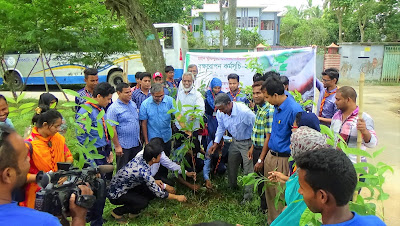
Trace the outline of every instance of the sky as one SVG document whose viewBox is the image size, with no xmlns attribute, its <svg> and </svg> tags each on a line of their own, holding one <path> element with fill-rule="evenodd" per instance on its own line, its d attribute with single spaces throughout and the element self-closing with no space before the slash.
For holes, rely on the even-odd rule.
<svg viewBox="0 0 400 226">
<path fill-rule="evenodd" d="M 275 5 L 279 6 L 283 8 L 286 6 L 295 6 L 298 8 L 302 5 L 308 5 L 308 1 L 306 0 L 260 0 L 263 2 L 267 1 L 270 2 Z M 322 6 L 323 0 L 313 0 L 312 4 L 315 6 L 317 5 Z"/>
</svg>

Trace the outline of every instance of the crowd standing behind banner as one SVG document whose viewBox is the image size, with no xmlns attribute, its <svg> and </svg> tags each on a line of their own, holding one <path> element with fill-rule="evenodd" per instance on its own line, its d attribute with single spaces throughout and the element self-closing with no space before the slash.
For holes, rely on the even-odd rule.
<svg viewBox="0 0 400 226">
<path fill-rule="evenodd" d="M 167 170 L 175 171 L 196 180 L 196 172 L 204 171 L 205 186 L 209 189 L 213 187 L 209 176 L 210 171 L 223 173 L 228 163 L 228 182 L 230 189 L 236 189 L 239 166 L 243 166 L 245 176 L 254 171 L 274 181 L 287 184 L 286 192 L 281 198 L 286 201 L 287 209 L 282 213 L 284 204 L 279 203 L 276 209 L 274 198 L 277 193 L 277 187 L 268 185 L 264 193 L 259 185 L 260 210 L 267 214 L 268 224 L 283 225 L 299 221 L 306 204 L 313 212 L 322 212 L 324 223 L 342 223 L 349 226 L 351 222 L 363 222 L 364 226 L 385 224 L 375 217 L 362 217 L 348 210 L 347 204 L 355 187 L 355 171 L 347 157 L 338 150 L 326 149 L 326 137 L 319 132 L 319 124 L 331 125 L 332 129 L 343 137 L 350 146 L 354 144 L 357 130 L 362 131 L 364 147 L 374 147 L 377 141 L 372 118 L 364 112 L 363 119 L 357 119 L 356 93 L 350 86 L 337 89 L 338 73 L 336 69 L 327 69 L 322 73 L 323 83 L 317 82 L 317 87 L 321 91 L 317 114 L 305 112 L 288 92 L 289 79 L 276 72 L 268 72 L 263 75 L 255 74 L 253 78 L 253 100 L 248 100 L 239 87 L 239 75 L 232 73 L 228 75 L 229 89 L 227 93 L 221 92 L 222 81 L 216 77 L 212 79 L 204 98 L 196 88 L 198 69 L 196 65 L 190 65 L 180 80 L 173 80 L 174 70 L 170 65 L 165 68 L 165 82 L 161 72 L 153 73 L 141 72 L 136 74 L 137 84 L 134 88 L 125 83 L 117 85 L 118 100 L 111 104 L 111 98 L 116 89 L 107 83 L 98 83 L 97 69 L 86 69 L 84 73 L 86 86 L 78 92 L 81 96 L 92 97 L 98 104 L 87 102 L 81 98 L 76 98 L 76 103 L 85 105 L 93 111 L 87 113 L 92 121 L 92 127 L 103 126 L 104 136 L 100 137 L 98 131 L 93 129 L 78 136 L 78 141 L 83 144 L 87 138 L 91 141 L 96 138 L 95 146 L 103 158 L 89 161 L 93 166 L 112 164 L 114 155 L 112 149 L 113 144 L 117 160 L 116 175 L 103 175 L 109 184 L 107 196 L 113 205 L 122 205 L 112 210 L 111 216 L 120 223 L 127 223 L 125 214 L 131 218 L 136 217 L 154 197 L 173 199 L 184 202 L 188 199 L 182 195 L 177 195 Z M 65 139 L 59 133 L 63 118 L 59 112 L 48 107 L 59 101 L 49 95 L 42 98 L 46 105 L 39 105 L 32 120 L 34 126 L 26 144 L 30 161 L 30 167 L 26 182 L 11 186 L 6 195 L 11 197 L 11 191 L 26 183 L 26 195 L 19 205 L 33 208 L 34 194 L 39 189 L 34 180 L 38 171 L 58 171 L 56 162 L 73 162 L 72 156 L 65 143 Z M 322 196 L 309 194 L 316 191 L 316 184 L 307 176 L 317 169 L 337 178 L 341 186 L 348 182 L 340 179 L 341 170 L 348 169 L 351 175 L 351 186 L 340 196 L 327 185 L 319 181 Z M 196 167 L 183 169 L 169 158 L 183 143 L 188 137 L 192 137 L 194 145 L 190 156 L 196 160 Z M 105 200 L 96 200 L 96 204 L 89 210 L 87 219 L 93 225 L 102 225 Z M 8 127 L 13 125 L 8 117 L 8 105 L 4 96 L 0 95 L 0 129 L 9 131 L 10 136 L 16 134 Z M 206 121 L 204 145 L 197 133 L 201 128 L 199 119 L 185 116 L 185 111 L 199 110 Z M 228 162 L 221 162 L 227 131 L 231 141 L 227 153 Z M 174 120 L 174 101 L 181 104 L 183 120 Z M 253 192 L 252 188 L 246 185 L 242 202 L 251 201 Z M 110 138 L 105 122 L 108 118 L 118 123 L 111 125 L 115 135 Z M 199 189 L 199 185 L 194 186 L 179 175 L 177 180 L 194 190 Z M 328 219 L 323 217 L 334 214 L 323 210 L 328 208 L 338 213 L 337 217 Z M 313 159 L 322 164 L 326 159 L 329 167 L 310 164 Z M 205 154 L 204 168 L 200 163 L 199 152 Z M 78 116 L 87 112 L 86 108 L 77 108 Z M 0 142 L 0 156 L 4 156 L 4 142 Z M 179 132 L 181 137 L 173 142 L 171 136 Z M 288 161 L 291 155 L 299 166 L 293 168 L 293 162 Z M 193 131 L 187 128 L 188 122 L 194 122 Z M 0 210 L 0 222 L 4 222 L 4 212 Z M 343 164 L 343 169 L 333 164 L 339 161 Z M 106 112 L 102 118 L 97 117 L 102 110 Z M 212 159 L 219 159 L 216 165 L 211 165 Z M 53 220 L 46 215 L 42 222 Z M 84 225 L 82 221 L 77 220 L 74 225 Z M 7 202 L 0 205 L 0 209 L 6 208 Z M 7 185 L 2 174 L 0 182 Z M 9 169 L 1 164 L 1 171 Z M 342 208 L 347 211 L 337 212 Z M 81 124 L 83 130 L 87 129 Z"/>
</svg>

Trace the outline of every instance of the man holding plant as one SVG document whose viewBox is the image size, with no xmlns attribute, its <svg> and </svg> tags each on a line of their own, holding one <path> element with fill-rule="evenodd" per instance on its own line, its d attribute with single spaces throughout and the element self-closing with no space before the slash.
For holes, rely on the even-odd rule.
<svg viewBox="0 0 400 226">
<path fill-rule="evenodd" d="M 366 148 L 374 148 L 377 144 L 377 137 L 376 133 L 374 129 L 374 122 L 371 116 L 364 112 L 363 111 L 362 118 L 358 117 L 359 108 L 356 104 L 357 93 L 352 87 L 344 86 L 339 88 L 337 92 L 335 97 L 336 99 L 335 103 L 339 111 L 336 112 L 332 118 L 331 127 L 330 127 L 335 133 L 340 135 L 344 140 L 350 148 L 357 148 L 357 131 L 360 131 L 362 135 L 362 144 L 361 149 L 366 150 Z M 356 163 L 357 156 L 353 155 L 349 155 L 349 157 L 353 163 Z M 361 161 L 366 161 L 365 157 L 361 156 Z"/>
<path fill-rule="evenodd" d="M 208 151 L 211 155 L 216 150 L 221 141 L 226 130 L 232 135 L 233 140 L 229 147 L 228 164 L 228 182 L 230 187 L 234 189 L 238 187 L 237 182 L 238 170 L 241 163 L 243 164 L 243 173 L 246 175 L 253 172 L 253 166 L 252 162 L 248 157 L 247 153 L 251 146 L 252 145 L 251 138 L 252 131 L 255 120 L 255 114 L 243 103 L 231 101 L 230 97 L 224 93 L 219 93 L 215 99 L 215 106 L 218 110 L 216 117 L 218 122 L 218 125 L 213 145 L 209 149 Z M 246 185 L 243 201 L 247 201 L 251 200 L 253 191 L 251 185 Z"/>
</svg>

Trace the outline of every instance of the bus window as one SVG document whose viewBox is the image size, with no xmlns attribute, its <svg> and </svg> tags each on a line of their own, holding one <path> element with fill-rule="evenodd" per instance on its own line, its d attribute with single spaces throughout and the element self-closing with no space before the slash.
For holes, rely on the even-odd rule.
<svg viewBox="0 0 400 226">
<path fill-rule="evenodd" d="M 159 33 L 162 32 L 163 36 L 165 39 L 164 44 L 166 49 L 172 49 L 174 48 L 173 39 L 173 27 L 166 27 L 164 28 L 157 28 L 157 32 Z"/>
</svg>

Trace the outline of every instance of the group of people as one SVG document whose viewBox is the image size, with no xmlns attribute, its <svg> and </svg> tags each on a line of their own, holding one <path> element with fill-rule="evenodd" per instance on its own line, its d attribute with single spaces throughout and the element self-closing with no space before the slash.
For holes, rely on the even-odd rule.
<svg viewBox="0 0 400 226">
<path fill-rule="evenodd" d="M 242 165 L 244 175 L 255 172 L 270 179 L 264 193 L 262 184 L 257 188 L 260 199 L 260 210 L 267 214 L 268 225 L 298 225 L 301 215 L 308 205 L 311 211 L 321 213 L 323 224 L 358 225 L 385 225 L 378 217 L 362 217 L 349 210 L 348 204 L 356 188 L 357 176 L 352 163 L 356 162 L 354 156 L 347 156 L 341 151 L 328 146 L 326 136 L 320 133 L 320 124 L 326 125 L 345 140 L 349 147 L 356 147 L 357 131 L 362 133 L 363 149 L 376 146 L 377 140 L 372 118 L 365 112 L 359 119 L 355 90 L 349 86 L 337 87 L 339 76 L 338 70 L 331 68 L 322 71 L 322 82 L 316 80 L 316 86 L 320 92 L 316 114 L 304 111 L 287 90 L 290 86 L 288 78 L 274 71 L 254 75 L 251 100 L 239 87 L 240 75 L 228 74 L 229 92 L 221 92 L 222 82 L 217 78 L 212 79 L 204 97 L 196 86 L 197 65 L 190 65 L 180 79 L 174 79 L 174 68 L 170 66 L 165 67 L 165 82 L 161 71 L 152 74 L 145 72 L 135 74 L 137 85 L 133 87 L 126 83 L 119 83 L 116 88 L 118 99 L 112 103 L 113 87 L 107 83 L 98 83 L 97 69 L 89 68 L 84 71 L 86 86 L 78 92 L 81 97 L 76 98 L 77 121 L 85 132 L 78 134 L 77 139 L 82 144 L 93 141 L 98 153 L 105 158 L 90 160 L 93 165 L 113 164 L 115 153 L 117 173 L 102 176 L 109 184 L 106 195 L 111 203 L 118 206 L 111 211 L 112 218 L 121 223 L 126 223 L 126 217 L 135 219 L 154 197 L 178 200 L 183 203 L 188 198 L 177 194 L 167 170 L 179 173 L 176 180 L 196 191 L 200 186 L 182 178 L 182 173 L 196 181 L 197 175 L 202 169 L 206 189 L 213 189 L 210 174 L 224 173 L 227 168 L 228 184 L 231 189 L 237 189 L 238 171 Z M 33 208 L 36 192 L 40 189 L 35 182 L 36 174 L 40 171 L 58 171 L 56 162 L 72 162 L 73 158 L 65 142 L 65 138 L 59 133 L 65 122 L 56 108 L 58 99 L 50 94 L 43 94 L 43 100 L 35 110 L 31 131 L 25 142 L 9 127 L 2 126 L 0 144 L 0 164 L 2 191 L 7 184 L 8 192 L 0 193 L 4 198 L 1 204 L 10 204 L 12 190 L 25 184 L 25 196 L 19 205 Z M 85 219 L 93 225 L 102 225 L 105 200 L 98 200 Z M 192 164 L 183 171 L 179 163 L 171 160 L 189 137 L 192 142 L 190 150 L 184 157 Z M 12 122 L 7 118 L 8 108 L 6 99 L 0 95 L 0 121 L 12 127 Z M 93 129 L 99 125 L 104 128 L 104 134 L 95 129 L 88 130 L 80 120 L 86 114 L 90 117 Z M 251 200 L 253 195 L 252 185 L 246 185 L 242 203 Z M 275 198 L 282 183 L 286 183 L 286 191 L 280 198 L 283 202 L 275 203 Z M 113 131 L 113 137 L 108 132 L 106 123 L 110 123 Z M 28 160 L 31 165 L 27 171 L 25 165 Z M 87 96 L 95 100 L 96 104 L 88 101 Z M 77 222 L 81 222 L 82 214 L 78 214 Z M 3 214 L 0 210 L 0 223 Z"/>
</svg>

